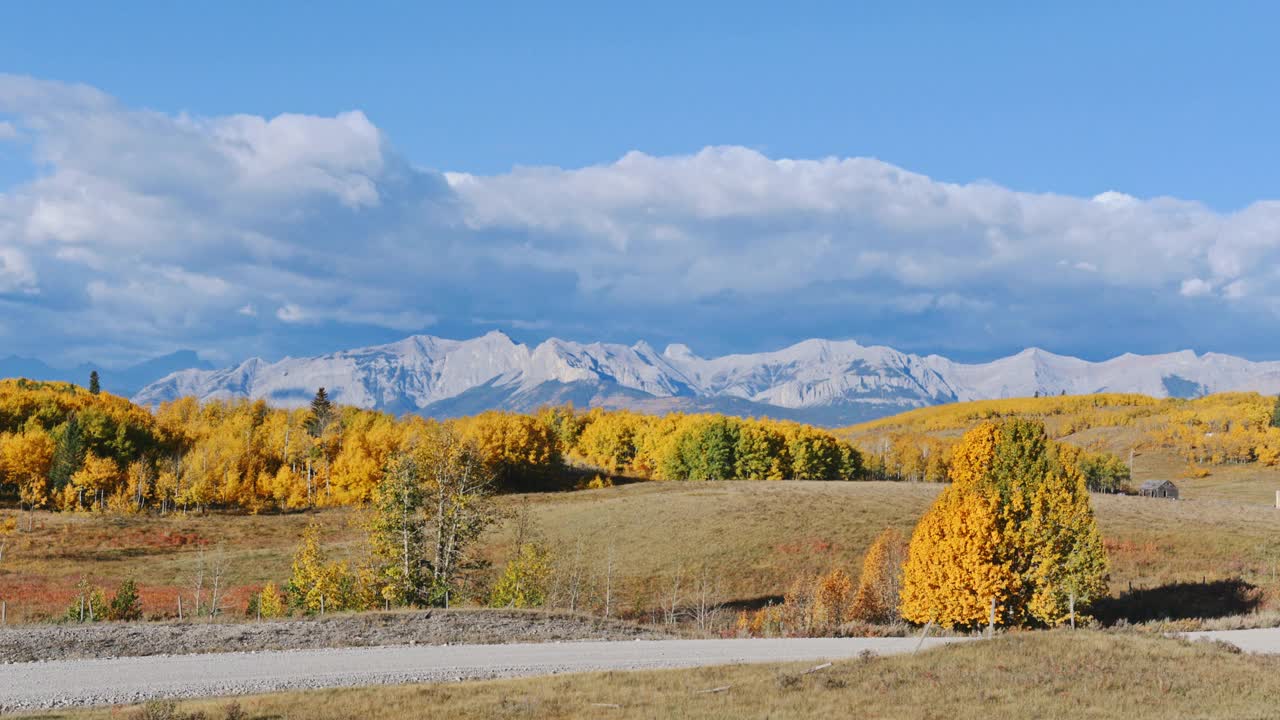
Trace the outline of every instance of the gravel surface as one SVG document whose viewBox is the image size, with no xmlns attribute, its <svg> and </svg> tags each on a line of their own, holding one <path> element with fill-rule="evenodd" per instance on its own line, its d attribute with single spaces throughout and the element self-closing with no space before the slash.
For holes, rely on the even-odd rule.
<svg viewBox="0 0 1280 720">
<path fill-rule="evenodd" d="M 1222 631 L 1205 631 L 1181 633 L 1182 637 L 1193 640 L 1206 640 L 1227 642 L 1246 652 L 1258 654 L 1275 654 L 1280 653 L 1280 628 L 1267 628 L 1263 629 L 1253 629 Z"/>
<path fill-rule="evenodd" d="M 183 698 L 376 684 L 449 681 L 605 670 L 659 669 L 742 663 L 805 661 L 852 658 L 864 653 L 893 654 L 912 651 L 919 641 L 914 638 L 826 638 L 820 639 L 677 640 L 355 648 L 55 661 L 0 665 L 0 711 L 20 711 L 72 706 L 127 704 L 159 697 Z M 959 638 L 931 638 L 925 641 L 925 648 L 963 640 Z"/>
<path fill-rule="evenodd" d="M 53 660 L 244 651 L 307 649 L 396 645 L 414 643 L 422 645 L 595 640 L 664 639 L 672 635 L 626 623 L 566 614 L 495 610 L 438 610 L 419 612 L 372 613 L 331 616 L 321 619 L 242 623 L 156 623 L 20 626 L 0 629 L 0 663 Z"/>
</svg>

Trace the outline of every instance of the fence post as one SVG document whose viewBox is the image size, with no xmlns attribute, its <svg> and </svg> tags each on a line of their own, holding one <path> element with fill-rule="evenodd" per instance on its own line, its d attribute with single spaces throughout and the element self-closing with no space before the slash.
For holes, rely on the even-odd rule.
<svg viewBox="0 0 1280 720">
<path fill-rule="evenodd" d="M 987 636 L 990 640 L 994 635 L 994 624 L 996 609 L 996 600 L 993 596 L 990 601 L 988 632 Z"/>
<path fill-rule="evenodd" d="M 183 616 L 182 599 L 180 593 L 177 597 L 177 606 L 178 618 L 180 622 L 183 620 Z"/>
<path fill-rule="evenodd" d="M 1076 628 L 1075 613 L 1075 593 L 1071 592 L 1069 596 L 1070 625 L 1073 630 Z"/>
<path fill-rule="evenodd" d="M 913 649 L 913 654 L 920 650 L 929 632 L 934 625 L 934 621 L 930 620 L 923 629 L 922 633 L 914 650 Z"/>
<path fill-rule="evenodd" d="M 0 625 L 7 624 L 7 601 L 0 601 Z"/>
</svg>

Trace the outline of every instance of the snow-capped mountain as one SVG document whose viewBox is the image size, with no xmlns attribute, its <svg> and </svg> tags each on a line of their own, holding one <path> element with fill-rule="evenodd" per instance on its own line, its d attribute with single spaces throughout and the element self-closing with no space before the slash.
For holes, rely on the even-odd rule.
<svg viewBox="0 0 1280 720">
<path fill-rule="evenodd" d="M 647 411 L 698 410 L 792 418 L 828 425 L 850 423 L 926 405 L 965 400 L 1065 393 L 1129 392 L 1182 397 L 1232 390 L 1280 391 L 1280 362 L 1254 362 L 1226 355 L 1184 352 L 1150 356 L 1126 355 L 1096 363 L 1034 349 L 988 363 L 964 365 L 936 355 L 920 356 L 849 341 L 808 340 L 778 351 L 702 358 L 683 345 L 671 345 L 660 353 L 648 345 L 587 344 L 551 339 L 532 347 L 517 343 L 498 331 L 467 341 L 415 335 L 399 342 L 309 358 L 288 358 L 272 363 L 257 358 L 222 370 L 191 369 L 173 373 L 142 389 L 133 400 L 148 406 L 189 394 L 202 399 L 239 397 L 262 398 L 284 407 L 306 404 L 318 387 L 325 387 L 335 401 L 370 408 L 446 417 L 493 408 L 528 410 L 547 403 L 574 402 L 576 406 L 630 407 Z"/>
</svg>

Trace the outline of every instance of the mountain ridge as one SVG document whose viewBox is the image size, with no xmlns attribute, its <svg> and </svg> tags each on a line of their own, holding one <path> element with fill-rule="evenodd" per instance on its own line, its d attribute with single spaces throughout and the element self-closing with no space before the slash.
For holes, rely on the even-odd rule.
<svg viewBox="0 0 1280 720">
<path fill-rule="evenodd" d="M 985 363 L 960 363 L 939 355 L 913 355 L 885 346 L 864 346 L 852 340 L 810 339 L 773 351 L 702 358 L 684 344 L 670 344 L 660 353 L 643 340 L 632 345 L 576 342 L 552 338 L 532 346 L 516 342 L 495 330 L 465 341 L 418 334 L 392 343 L 272 362 L 255 357 L 224 369 L 186 369 L 171 373 L 139 390 L 133 400 L 149 407 L 187 394 L 203 399 L 251 397 L 294 408 L 307 403 L 317 387 L 326 387 L 333 400 L 362 407 L 443 417 L 494 409 L 531 410 L 543 404 L 570 401 L 585 407 L 632 408 L 655 412 L 680 410 L 780 417 L 829 426 L 878 418 L 915 407 L 958 401 L 1064 393 L 1133 392 L 1160 397 L 1185 397 L 1232 390 L 1280 391 L 1280 361 L 1256 362 L 1217 353 L 1198 354 L 1188 350 L 1158 355 L 1123 354 L 1098 363 L 1033 348 Z"/>
</svg>

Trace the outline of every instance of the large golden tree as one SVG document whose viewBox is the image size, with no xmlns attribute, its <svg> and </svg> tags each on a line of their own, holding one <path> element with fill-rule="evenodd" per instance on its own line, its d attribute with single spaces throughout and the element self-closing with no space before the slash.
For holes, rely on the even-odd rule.
<svg viewBox="0 0 1280 720">
<path fill-rule="evenodd" d="M 1066 621 L 1074 610 L 1081 611 L 1106 592 L 1107 561 L 1082 474 L 1075 465 L 1076 453 L 1049 440 L 1041 423 L 1023 419 L 984 424 L 967 433 L 952 456 L 952 482 L 922 519 L 913 533 L 904 574 L 901 611 L 903 618 L 917 623 L 936 622 L 948 627 L 974 627 L 987 623 L 994 600 L 997 625 L 1056 625 Z"/>
</svg>

